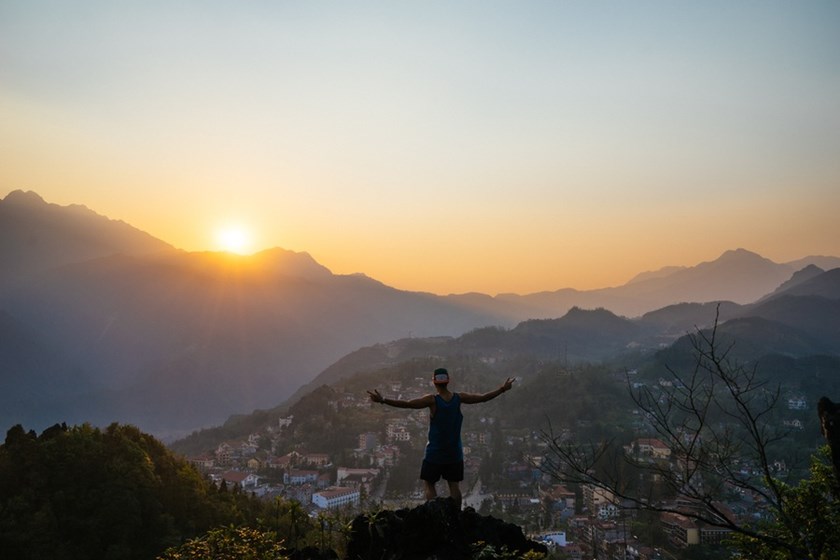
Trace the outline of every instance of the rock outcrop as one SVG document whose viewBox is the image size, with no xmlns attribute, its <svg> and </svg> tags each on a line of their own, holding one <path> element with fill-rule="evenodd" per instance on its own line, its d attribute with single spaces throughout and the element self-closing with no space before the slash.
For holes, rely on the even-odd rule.
<svg viewBox="0 0 840 560">
<path fill-rule="evenodd" d="M 459 512 L 450 498 L 438 498 L 412 509 L 386 510 L 357 516 L 352 523 L 347 552 L 347 560 L 425 560 L 429 559 L 446 560 L 464 560 L 475 557 L 478 549 L 490 545 L 498 552 L 506 551 L 521 555 L 529 551 L 545 553 L 546 547 L 525 537 L 520 527 L 495 518 L 479 515 L 471 507 Z"/>
</svg>

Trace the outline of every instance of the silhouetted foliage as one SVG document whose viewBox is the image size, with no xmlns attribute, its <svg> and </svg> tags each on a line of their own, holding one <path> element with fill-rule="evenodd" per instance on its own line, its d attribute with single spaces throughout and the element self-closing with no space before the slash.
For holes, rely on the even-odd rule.
<svg viewBox="0 0 840 560">
<path fill-rule="evenodd" d="M 156 439 L 131 426 L 112 424 L 105 431 L 86 425 L 68 427 L 62 424 L 47 429 L 39 436 L 19 425 L 10 429 L 0 450 L 0 548 L 5 558 L 25 559 L 149 559 L 167 548 L 219 525 L 255 522 L 267 507 L 245 493 L 220 492 L 185 461 L 175 456 Z"/>
</svg>

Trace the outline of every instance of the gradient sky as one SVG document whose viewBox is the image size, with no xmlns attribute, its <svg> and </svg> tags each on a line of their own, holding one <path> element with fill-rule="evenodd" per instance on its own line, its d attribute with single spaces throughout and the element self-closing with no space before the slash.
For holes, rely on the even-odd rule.
<svg viewBox="0 0 840 560">
<path fill-rule="evenodd" d="M 621 285 L 640 271 L 712 260 L 726 250 L 743 247 L 781 263 L 812 254 L 840 254 L 840 1 L 750 1 L 476 2 L 84 1 L 0 0 L 0 197 L 15 189 L 34 190 L 51 203 L 83 205 L 188 250 L 216 249 L 218 230 L 234 223 L 250 231 L 252 250 L 277 246 L 307 253 L 336 273 L 363 272 L 396 288 L 442 293 L 478 291 L 490 294 Z"/>
</svg>

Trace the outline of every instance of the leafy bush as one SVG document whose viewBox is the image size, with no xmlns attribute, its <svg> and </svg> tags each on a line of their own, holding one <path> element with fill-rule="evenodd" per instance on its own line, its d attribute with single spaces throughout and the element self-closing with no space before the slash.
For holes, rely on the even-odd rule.
<svg viewBox="0 0 840 560">
<path fill-rule="evenodd" d="M 246 527 L 235 528 L 231 526 L 213 529 L 200 537 L 189 541 L 180 546 L 168 549 L 158 560 L 285 560 L 289 557 L 283 551 L 282 542 L 277 540 L 276 534 Z"/>
</svg>

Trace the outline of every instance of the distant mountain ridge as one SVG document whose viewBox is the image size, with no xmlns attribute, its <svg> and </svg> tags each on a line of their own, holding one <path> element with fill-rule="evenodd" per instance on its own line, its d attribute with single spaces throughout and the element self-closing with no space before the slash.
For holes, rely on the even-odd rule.
<svg viewBox="0 0 840 560">
<path fill-rule="evenodd" d="M 554 313 L 546 315 L 517 316 L 518 319 L 558 316 L 575 306 L 589 309 L 603 307 L 621 315 L 633 317 L 676 303 L 701 303 L 717 301 L 730 301 L 740 304 L 749 304 L 774 290 L 801 268 L 808 266 L 812 261 L 826 264 L 830 268 L 840 267 L 840 258 L 830 257 L 809 257 L 796 261 L 800 268 L 787 264 L 779 264 L 744 249 L 725 251 L 717 260 L 700 263 L 693 267 L 670 267 L 654 273 L 643 273 L 622 286 L 585 291 L 567 289 L 526 295 L 504 294 L 494 298 L 512 307 L 518 305 L 535 313 L 539 310 L 550 310 Z M 481 302 L 473 298 L 474 303 L 480 306 Z"/>
<path fill-rule="evenodd" d="M 792 290 L 796 286 L 806 282 L 824 273 L 826 271 L 814 264 L 810 264 L 794 273 L 790 279 L 783 283 L 773 292 L 761 298 L 762 300 L 771 298 L 778 294 Z"/>
<path fill-rule="evenodd" d="M 20 280 L 31 274 L 51 269 L 61 265 L 81 262 L 118 253 L 141 255 L 175 251 L 174 247 L 121 221 L 110 220 L 81 205 L 63 206 L 47 203 L 35 192 L 18 190 L 10 193 L 0 202 L 0 261 L 3 265 L 0 269 L 0 287 Z"/>
<path fill-rule="evenodd" d="M 812 393 L 829 383 L 837 384 L 837 365 L 840 361 L 840 275 L 839 269 L 792 284 L 766 301 L 749 306 L 725 302 L 673 305 L 632 320 L 620 317 L 605 309 L 587 310 L 575 308 L 559 319 L 526 321 L 511 329 L 489 327 L 475 330 L 456 337 L 410 338 L 361 348 L 341 358 L 300 389 L 285 403 L 253 414 L 233 416 L 222 426 L 202 432 L 173 444 L 176 448 L 198 452 L 211 443 L 219 443 L 222 438 L 243 437 L 276 422 L 277 418 L 292 413 L 307 399 L 331 386 L 352 385 L 356 387 L 383 383 L 397 372 L 413 372 L 422 364 L 428 369 L 444 364 L 461 374 L 483 370 L 496 372 L 495 377 L 514 374 L 522 377 L 522 387 L 536 373 L 554 372 L 561 375 L 584 363 L 605 363 L 622 370 L 672 371 L 691 371 L 697 364 L 692 340 L 701 330 L 708 337 L 712 326 L 717 322 L 716 337 L 720 349 L 726 349 L 730 363 L 758 367 L 764 377 L 794 385 L 810 385 Z"/>
<path fill-rule="evenodd" d="M 359 348 L 404 339 L 458 337 L 477 329 L 501 327 L 526 338 L 543 336 L 533 320 L 547 320 L 544 326 L 582 343 L 568 351 L 572 356 L 591 357 L 599 348 L 617 352 L 627 343 L 659 344 L 672 312 L 659 313 L 659 325 L 625 319 L 684 302 L 732 301 L 734 306 L 758 300 L 791 278 L 796 271 L 744 250 L 728 252 L 716 261 L 640 275 L 624 286 L 590 291 L 567 289 L 521 296 L 472 294 L 442 296 L 394 289 L 364 275 L 335 275 L 308 254 L 275 248 L 247 257 L 216 253 L 186 253 L 127 224 L 101 216 L 84 207 L 51 205 L 32 192 L 15 191 L 0 202 L 0 380 L 0 424 L 24 423 L 37 428 L 57 422 L 130 422 L 164 437 L 219 422 L 231 414 L 273 405 L 289 397 L 336 361 Z M 587 309 L 608 309 L 610 317 L 586 331 Z M 814 257 L 822 264 L 840 263 L 837 257 Z M 557 345 L 547 341 L 547 351 L 557 355 Z M 671 329 L 666 341 L 683 332 Z"/>
<path fill-rule="evenodd" d="M 688 337 L 718 322 L 721 336 L 738 347 L 733 356 L 750 362 L 772 353 L 797 358 L 819 355 L 840 356 L 840 269 L 814 274 L 812 270 L 756 304 L 744 306 L 731 302 L 685 303 L 665 307 L 633 320 L 620 317 L 605 309 L 585 310 L 576 307 L 559 319 L 526 321 L 509 330 L 494 328 L 478 329 L 457 338 L 405 339 L 363 348 L 344 356 L 296 393 L 290 402 L 324 384 L 331 384 L 358 373 L 388 367 L 424 356 L 459 359 L 470 354 L 513 362 L 516 355 L 526 355 L 536 359 L 579 362 L 612 360 L 639 351 L 672 348 L 665 355 L 687 354 Z"/>
</svg>

